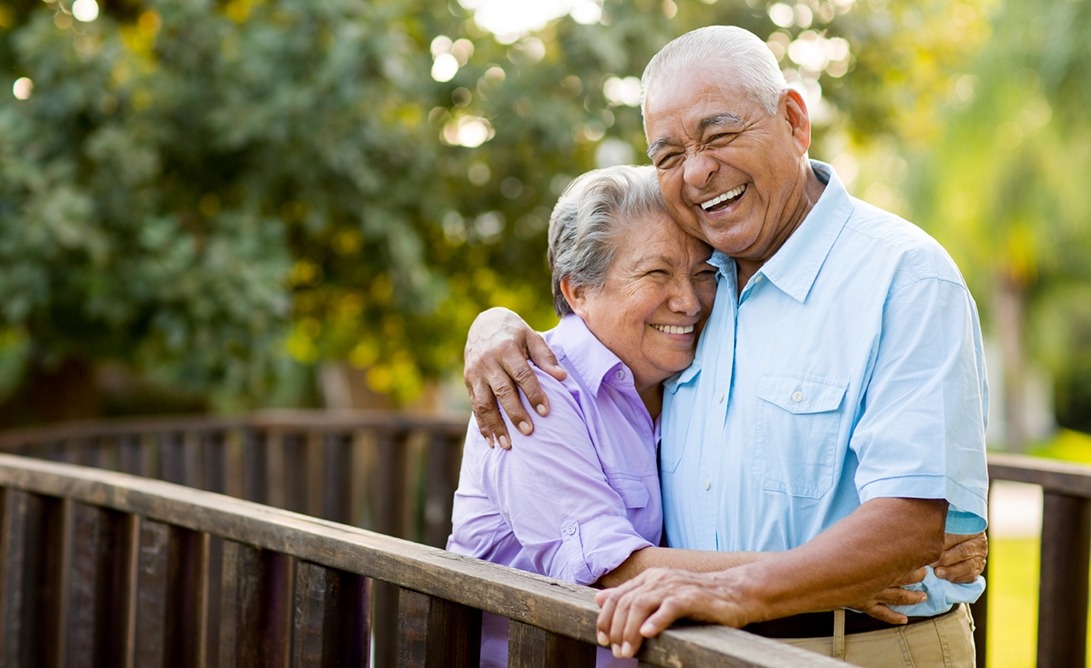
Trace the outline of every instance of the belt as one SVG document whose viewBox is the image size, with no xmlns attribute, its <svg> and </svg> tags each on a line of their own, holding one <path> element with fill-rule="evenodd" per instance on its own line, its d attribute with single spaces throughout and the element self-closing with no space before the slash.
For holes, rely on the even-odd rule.
<svg viewBox="0 0 1091 668">
<path fill-rule="evenodd" d="M 769 638 L 796 638 L 829 637 L 834 634 L 834 614 L 831 610 L 826 612 L 804 613 L 788 617 L 750 624 L 743 627 L 743 630 Z M 866 614 L 845 609 L 845 635 L 904 627 L 905 625 L 893 624 L 877 619 Z M 933 616 L 909 616 L 907 625 L 933 620 L 956 611 L 961 604 L 955 604 L 949 611 Z"/>
</svg>

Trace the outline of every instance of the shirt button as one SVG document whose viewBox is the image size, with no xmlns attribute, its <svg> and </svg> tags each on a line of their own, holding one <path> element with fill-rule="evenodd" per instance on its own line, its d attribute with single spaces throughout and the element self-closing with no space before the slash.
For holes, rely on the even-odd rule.
<svg viewBox="0 0 1091 668">
<path fill-rule="evenodd" d="M 620 370 L 615 371 L 615 378 L 618 380 L 624 380 L 626 375 L 624 370 Z"/>
<path fill-rule="evenodd" d="M 725 398 L 725 394 L 723 393 L 719 393 L 716 399 L 717 403 L 722 405 L 724 402 Z"/>
<path fill-rule="evenodd" d="M 703 489 L 707 491 L 708 490 L 709 490 L 711 486 L 711 482 L 710 480 L 706 478 L 703 482 Z"/>
<path fill-rule="evenodd" d="M 577 530 L 577 526 L 573 523 L 569 523 L 564 526 L 563 531 L 566 535 L 571 536 L 575 534 Z"/>
<path fill-rule="evenodd" d="M 804 398 L 804 394 L 800 391 L 796 390 L 798 391 L 793 392 L 791 396 L 792 401 L 797 403 L 801 402 Z"/>
</svg>

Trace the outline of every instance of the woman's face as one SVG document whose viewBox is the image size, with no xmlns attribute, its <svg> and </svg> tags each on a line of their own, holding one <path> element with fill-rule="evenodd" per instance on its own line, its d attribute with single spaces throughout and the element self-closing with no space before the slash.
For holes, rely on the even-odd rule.
<svg viewBox="0 0 1091 668">
<path fill-rule="evenodd" d="M 619 245 L 602 287 L 574 289 L 573 310 L 580 315 L 597 338 L 623 361 L 633 373 L 637 391 L 643 392 L 689 366 L 693 358 L 697 337 L 710 311 L 715 295 L 715 269 L 707 263 L 712 251 L 708 245 L 683 232 L 664 212 L 659 212 L 629 223 L 619 237 Z"/>
</svg>

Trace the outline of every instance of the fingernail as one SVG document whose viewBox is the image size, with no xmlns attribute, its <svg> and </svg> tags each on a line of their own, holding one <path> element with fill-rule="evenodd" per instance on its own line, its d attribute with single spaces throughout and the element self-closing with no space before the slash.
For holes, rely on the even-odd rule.
<svg viewBox="0 0 1091 668">
<path fill-rule="evenodd" d="M 599 645 L 605 647 L 609 646 L 609 638 L 604 632 L 600 631 L 597 635 L 597 640 Z"/>
<path fill-rule="evenodd" d="M 489 448 L 494 448 L 496 444 L 493 437 L 490 435 L 491 436 L 486 436 L 485 439 Z"/>
<path fill-rule="evenodd" d="M 521 421 L 518 426 L 519 429 L 523 434 L 528 435 L 531 433 L 531 427 L 529 423 L 525 421 Z"/>
<path fill-rule="evenodd" d="M 621 651 L 621 647 L 615 644 L 611 646 L 611 650 L 614 657 L 619 658 L 625 658 Z"/>
<path fill-rule="evenodd" d="M 934 570 L 934 574 L 938 577 L 942 579 L 945 578 L 946 574 L 946 570 L 942 568 L 939 568 Z"/>
<path fill-rule="evenodd" d="M 632 657 L 632 645 L 628 642 L 624 642 L 621 649 L 623 657 Z"/>
<path fill-rule="evenodd" d="M 540 416 L 546 416 L 547 412 L 547 408 L 544 404 L 540 404 L 536 406 L 536 410 Z"/>
<path fill-rule="evenodd" d="M 510 445 L 506 436 L 502 434 L 499 438 L 500 445 L 504 450 L 510 449 Z"/>
</svg>

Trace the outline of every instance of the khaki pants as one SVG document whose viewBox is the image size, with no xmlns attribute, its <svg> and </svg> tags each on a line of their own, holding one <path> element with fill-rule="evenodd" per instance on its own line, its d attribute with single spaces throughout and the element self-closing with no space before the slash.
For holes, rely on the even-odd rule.
<svg viewBox="0 0 1091 668">
<path fill-rule="evenodd" d="M 827 638 L 780 639 L 785 643 L 831 657 L 839 658 L 859 666 L 879 668 L 903 667 L 908 668 L 972 668 L 975 664 L 975 648 L 973 638 L 973 622 L 968 605 L 962 604 L 958 609 L 930 620 L 896 628 L 849 635 L 844 634 L 843 612 L 835 615 L 835 635 Z"/>
</svg>

